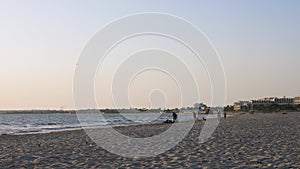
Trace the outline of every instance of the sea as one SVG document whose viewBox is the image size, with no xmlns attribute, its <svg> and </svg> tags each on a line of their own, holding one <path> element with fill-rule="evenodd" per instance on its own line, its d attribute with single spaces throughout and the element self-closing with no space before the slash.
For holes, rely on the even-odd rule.
<svg viewBox="0 0 300 169">
<path fill-rule="evenodd" d="M 70 130 L 78 130 L 84 128 L 102 128 L 118 126 L 124 126 L 144 124 L 159 123 L 172 119 L 172 113 L 124 113 L 120 114 L 116 113 L 107 114 L 95 113 L 75 113 L 71 114 L 63 113 L 36 113 L 32 114 L 28 113 L 23 114 L 21 113 L 14 114 L 4 113 L 0 113 L 0 135 L 13 135 L 34 134 L 56 132 Z M 193 120 L 193 114 L 190 112 L 183 113 L 178 113 L 178 121 L 188 121 Z M 217 114 L 213 114 L 207 118 L 217 118 Z"/>
</svg>

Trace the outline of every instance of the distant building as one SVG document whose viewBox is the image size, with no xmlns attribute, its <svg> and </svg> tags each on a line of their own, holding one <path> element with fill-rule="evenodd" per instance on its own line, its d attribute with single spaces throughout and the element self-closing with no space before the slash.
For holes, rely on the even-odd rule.
<svg viewBox="0 0 300 169">
<path fill-rule="evenodd" d="M 203 109 L 207 108 L 207 105 L 203 103 L 195 103 L 194 106 L 195 109 Z"/>
<path fill-rule="evenodd" d="M 300 96 L 298 96 L 294 98 L 294 105 L 300 105 Z"/>
<path fill-rule="evenodd" d="M 280 105 L 294 105 L 294 98 L 290 98 L 284 97 L 282 98 L 275 98 L 275 104 Z"/>
<path fill-rule="evenodd" d="M 235 102 L 233 106 L 234 110 L 236 111 L 245 110 L 249 110 L 251 106 L 251 102 L 249 101 L 237 101 L 239 102 Z"/>
<path fill-rule="evenodd" d="M 273 104 L 282 105 L 294 105 L 294 98 L 289 98 L 285 97 L 281 98 L 273 97 L 269 97 L 271 98 L 265 98 L 254 100 L 252 100 L 253 107 L 254 106 L 269 106 Z"/>
<path fill-rule="evenodd" d="M 275 98 L 273 97 L 269 98 L 263 98 L 255 100 L 252 100 L 252 104 L 255 106 L 268 106 L 274 104 L 275 104 Z"/>
</svg>

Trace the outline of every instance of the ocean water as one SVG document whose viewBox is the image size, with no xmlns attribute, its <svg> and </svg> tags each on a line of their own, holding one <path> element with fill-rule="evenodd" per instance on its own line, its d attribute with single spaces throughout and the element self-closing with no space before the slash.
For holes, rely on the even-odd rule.
<svg viewBox="0 0 300 169">
<path fill-rule="evenodd" d="M 0 114 L 0 135 L 7 134 L 12 135 L 29 134 L 33 134 L 55 132 L 69 130 L 76 130 L 84 128 L 103 128 L 113 126 L 122 126 L 142 124 L 157 123 L 161 123 L 168 119 L 172 119 L 172 114 L 148 113 L 133 113 L 111 114 L 89 113 L 75 114 L 55 113 L 50 114 Z M 192 113 L 178 113 L 178 121 L 186 121 L 193 120 L 193 116 Z M 208 118 L 216 118 L 218 115 L 212 115 Z"/>
</svg>

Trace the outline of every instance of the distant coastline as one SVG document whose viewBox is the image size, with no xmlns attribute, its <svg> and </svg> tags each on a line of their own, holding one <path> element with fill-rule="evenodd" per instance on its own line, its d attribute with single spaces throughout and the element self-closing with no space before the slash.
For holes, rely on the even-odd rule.
<svg viewBox="0 0 300 169">
<path fill-rule="evenodd" d="M 33 110 L 0 110 L 0 114 L 75 114 L 79 112 L 80 113 L 100 113 L 104 114 L 125 113 L 169 113 L 173 111 L 185 112 L 187 111 L 191 112 L 197 110 L 194 108 L 183 108 L 177 109 L 179 108 L 171 109 L 148 109 L 142 108 L 144 109 L 136 108 L 127 109 L 123 108 L 125 109 L 91 109 L 71 110 L 41 110 L 43 109 L 37 110 L 39 109 Z M 234 114 L 237 113 L 249 113 L 253 112 L 258 113 L 273 113 L 294 112 L 300 112 L 300 109 L 296 107 L 292 108 L 290 107 L 288 108 L 284 107 L 278 108 L 276 105 L 276 108 L 272 108 L 275 106 L 268 107 L 268 106 L 264 107 L 260 107 L 260 109 L 257 109 L 257 108 L 253 110 L 247 109 L 236 111 L 234 110 L 233 106 L 229 105 L 223 108 L 225 112 Z M 220 107 L 215 108 L 220 110 Z"/>
<path fill-rule="evenodd" d="M 0 110 L 0 114 L 47 114 L 62 113 L 68 114 L 72 113 L 76 113 L 76 111 L 74 110 Z"/>
<path fill-rule="evenodd" d="M 82 113 L 110 113 L 108 114 L 115 113 L 142 113 L 140 112 L 147 113 L 153 113 L 166 112 L 173 109 L 162 110 L 160 109 L 139 109 L 133 108 L 135 109 L 90 109 L 72 110 L 0 110 L 0 114 L 59 114 L 76 114 L 77 112 Z"/>
</svg>

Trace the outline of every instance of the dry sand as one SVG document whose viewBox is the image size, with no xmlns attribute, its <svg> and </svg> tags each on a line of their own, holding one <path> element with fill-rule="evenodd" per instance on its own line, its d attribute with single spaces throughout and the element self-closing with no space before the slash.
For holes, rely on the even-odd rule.
<svg viewBox="0 0 300 169">
<path fill-rule="evenodd" d="M 87 136 L 83 130 L 31 135 L 21 135 L 17 136 L 5 135 L 0 136 L 0 168 L 103 168 L 207 168 L 290 168 L 300 168 L 300 114 L 289 114 L 283 115 L 279 113 L 273 114 L 245 114 L 221 120 L 220 124 L 213 135 L 206 144 L 200 144 L 198 138 L 200 132 L 203 125 L 203 121 L 197 122 L 187 137 L 175 147 L 168 151 L 155 157 L 138 159 L 127 158 L 118 156 L 110 153 L 98 146 Z M 168 128 L 170 124 L 164 124 L 160 125 L 150 125 L 123 127 L 117 129 L 124 134 L 133 135 L 137 137 L 150 136 L 158 133 Z"/>
</svg>

